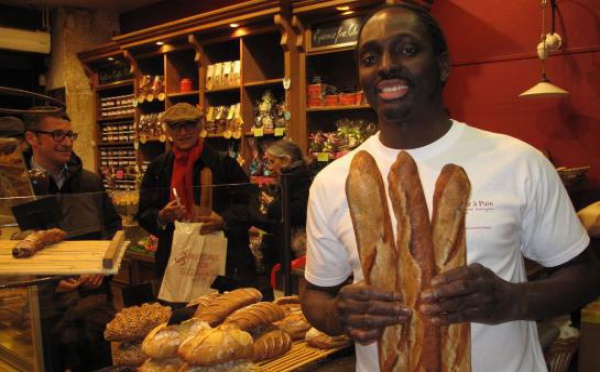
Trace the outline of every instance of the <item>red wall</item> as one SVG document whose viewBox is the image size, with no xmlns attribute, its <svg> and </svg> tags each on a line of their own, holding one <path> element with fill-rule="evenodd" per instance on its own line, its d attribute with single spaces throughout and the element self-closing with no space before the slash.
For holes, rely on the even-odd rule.
<svg viewBox="0 0 600 372">
<path fill-rule="evenodd" d="M 453 117 L 477 127 L 511 135 L 549 152 L 555 165 L 568 167 L 589 166 L 588 181 L 595 188 L 600 188 L 600 0 L 557 0 L 556 30 L 563 38 L 563 50 L 552 54 L 547 63 L 547 75 L 553 83 L 571 92 L 566 98 L 518 98 L 519 94 L 533 86 L 541 76 L 541 65 L 535 53 L 541 33 L 542 21 L 541 0 L 439 0 L 432 6 L 432 11 L 441 24 L 448 40 L 452 64 L 451 77 L 445 89 L 446 103 Z M 547 31 L 550 31 L 550 4 L 547 8 Z"/>
</svg>

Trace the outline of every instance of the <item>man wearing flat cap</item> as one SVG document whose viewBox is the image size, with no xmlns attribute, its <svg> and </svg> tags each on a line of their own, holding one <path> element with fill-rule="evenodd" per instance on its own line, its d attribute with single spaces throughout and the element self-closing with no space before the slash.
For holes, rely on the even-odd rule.
<svg viewBox="0 0 600 372">
<path fill-rule="evenodd" d="M 23 148 L 27 146 L 27 144 L 24 139 L 24 124 L 22 120 L 16 117 L 12 116 L 5 116 L 0 118 L 0 138 L 13 138 L 19 140 Z"/>
<path fill-rule="evenodd" d="M 248 285 L 252 285 L 256 276 L 253 257 L 249 247 L 249 232 L 250 224 L 249 202 L 252 191 L 247 175 L 237 162 L 225 153 L 221 153 L 208 145 L 199 135 L 204 116 L 198 108 L 188 103 L 178 103 L 165 111 L 162 118 L 172 144 L 171 149 L 151 162 L 142 180 L 137 220 L 142 227 L 152 234 L 158 237 L 158 247 L 155 258 L 155 274 L 157 279 L 161 280 L 165 272 L 171 251 L 175 221 L 186 221 L 203 222 L 201 234 L 223 230 L 228 241 L 227 254 L 226 275 L 248 281 Z M 197 207 L 200 203 L 201 187 L 210 186 L 201 184 L 200 172 L 207 167 L 212 171 L 212 185 L 215 185 L 212 192 L 212 211 L 199 216 Z"/>
</svg>

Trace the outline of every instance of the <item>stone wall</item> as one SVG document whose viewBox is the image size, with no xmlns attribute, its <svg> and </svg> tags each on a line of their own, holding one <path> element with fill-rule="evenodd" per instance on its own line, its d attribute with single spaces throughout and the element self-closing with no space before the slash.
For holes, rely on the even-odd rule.
<svg viewBox="0 0 600 372">
<path fill-rule="evenodd" d="M 65 7 L 61 7 L 53 12 L 52 21 L 52 46 L 51 57 L 46 76 L 47 80 L 46 90 L 65 88 L 67 112 L 72 121 L 73 130 L 79 133 L 79 137 L 74 146 L 74 150 L 82 159 L 86 169 L 96 171 L 96 142 L 94 108 L 94 96 L 87 76 L 82 65 L 77 58 L 77 53 L 109 42 L 111 38 L 119 33 L 118 14 L 101 11 L 94 11 Z"/>
</svg>

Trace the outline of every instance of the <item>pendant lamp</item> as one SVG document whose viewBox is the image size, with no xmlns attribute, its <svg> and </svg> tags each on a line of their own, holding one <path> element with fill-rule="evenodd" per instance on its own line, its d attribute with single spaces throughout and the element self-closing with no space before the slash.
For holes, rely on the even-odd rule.
<svg viewBox="0 0 600 372">
<path fill-rule="evenodd" d="M 562 45 L 562 38 L 554 31 L 555 21 L 554 23 L 556 5 L 554 0 L 550 0 L 551 4 L 551 15 L 552 13 L 551 29 L 551 33 L 546 33 L 546 10 L 547 0 L 542 0 L 541 6 L 542 8 L 542 36 L 541 41 L 537 47 L 537 54 L 542 66 L 542 71 L 540 81 L 531 88 L 520 94 L 519 97 L 528 98 L 554 96 L 565 96 L 569 94 L 567 91 L 551 83 L 546 73 L 546 61 L 548 58 L 550 53 L 559 50 Z"/>
</svg>

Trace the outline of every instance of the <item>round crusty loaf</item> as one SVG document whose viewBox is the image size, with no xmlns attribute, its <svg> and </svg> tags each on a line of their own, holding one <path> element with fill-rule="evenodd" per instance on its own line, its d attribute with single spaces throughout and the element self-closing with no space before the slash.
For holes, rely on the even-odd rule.
<svg viewBox="0 0 600 372">
<path fill-rule="evenodd" d="M 169 359 L 160 359 L 156 360 L 152 359 L 147 359 L 137 370 L 137 372 L 169 372 L 190 371 L 187 367 L 187 363 L 182 360 L 178 358 L 171 358 Z"/>
<path fill-rule="evenodd" d="M 145 355 L 154 359 L 160 359 L 173 358 L 177 357 L 177 351 L 181 343 L 187 338 L 196 334 L 199 330 L 211 328 L 207 323 L 193 318 L 179 324 L 167 326 L 166 322 L 154 328 L 144 339 L 142 343 L 142 351 Z"/>
<path fill-rule="evenodd" d="M 118 313 L 113 320 L 108 323 L 104 332 L 104 338 L 108 341 L 120 341 L 125 342 L 130 341 L 143 340 L 148 333 L 157 326 L 168 321 L 171 315 L 171 308 L 167 306 L 163 306 L 158 303 L 144 304 L 141 306 L 136 306 L 125 308 Z"/>
<path fill-rule="evenodd" d="M 235 360 L 251 360 L 253 353 L 253 341 L 252 337 L 249 333 L 233 328 L 221 329 L 217 328 L 200 330 L 196 335 L 185 340 L 179 347 L 178 354 L 183 360 L 191 364 L 201 366 L 211 366 Z"/>
</svg>

